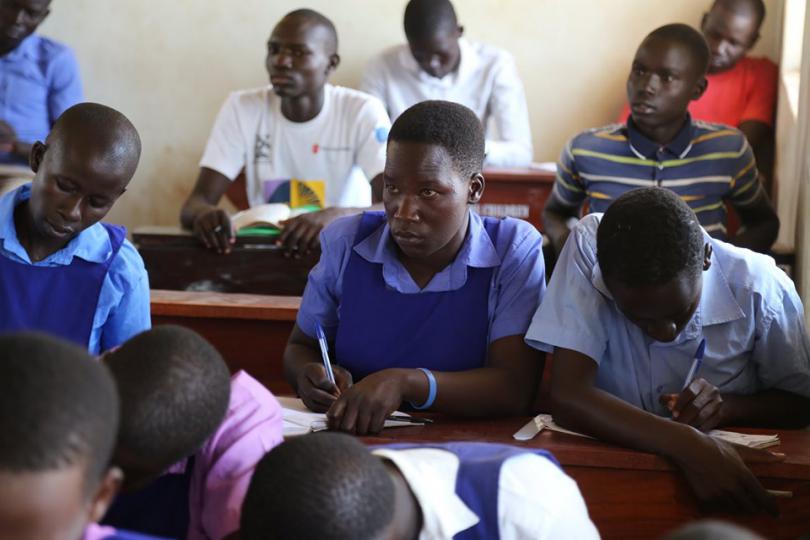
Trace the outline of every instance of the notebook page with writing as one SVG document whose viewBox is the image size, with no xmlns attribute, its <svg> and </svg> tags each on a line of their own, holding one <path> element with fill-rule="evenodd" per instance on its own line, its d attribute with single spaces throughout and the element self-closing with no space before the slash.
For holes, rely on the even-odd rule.
<svg viewBox="0 0 810 540">
<path fill-rule="evenodd" d="M 282 396 L 277 398 L 282 406 L 283 418 L 283 437 L 302 435 L 312 432 L 322 431 L 327 429 L 327 422 L 325 413 L 317 413 L 310 410 L 304 405 L 302 400 L 298 398 L 289 396 Z M 412 427 L 414 424 L 407 420 L 399 421 L 390 419 L 385 421 L 384 428 L 396 427 Z M 397 411 L 391 416 L 398 416 L 404 419 L 410 418 L 410 415 Z"/>
</svg>

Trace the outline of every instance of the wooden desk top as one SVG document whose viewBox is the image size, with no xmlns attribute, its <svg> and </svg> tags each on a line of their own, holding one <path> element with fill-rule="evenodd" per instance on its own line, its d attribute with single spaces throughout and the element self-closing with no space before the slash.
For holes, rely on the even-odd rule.
<svg viewBox="0 0 810 540">
<path fill-rule="evenodd" d="M 483 171 L 483 175 L 486 181 L 501 182 L 510 182 L 532 184 L 542 183 L 545 184 L 553 184 L 555 179 L 556 173 L 548 170 L 528 167 L 520 168 L 488 168 Z"/>
<path fill-rule="evenodd" d="M 151 314 L 159 316 L 187 316 L 199 318 L 216 318 L 285 321 L 294 321 L 300 306 L 301 296 L 277 296 L 250 294 L 181 291 L 152 289 L 151 294 Z"/>
<path fill-rule="evenodd" d="M 379 436 L 363 438 L 368 444 L 386 444 L 400 442 L 419 442 L 482 441 L 545 449 L 553 453 L 564 467 L 590 467 L 608 469 L 630 469 L 640 471 L 674 471 L 673 466 L 667 460 L 656 455 L 625 448 L 591 439 L 545 430 L 530 440 L 523 442 L 513 439 L 512 435 L 528 422 L 530 417 L 489 420 L 468 420 L 453 418 L 433 417 L 435 423 L 431 425 L 390 429 L 384 430 Z M 740 432 L 768 434 L 779 433 L 782 444 L 770 449 L 787 455 L 783 462 L 763 464 L 749 464 L 750 468 L 758 477 L 779 478 L 788 478 L 796 480 L 810 480 L 810 430 L 773 430 L 733 429 Z"/>
</svg>

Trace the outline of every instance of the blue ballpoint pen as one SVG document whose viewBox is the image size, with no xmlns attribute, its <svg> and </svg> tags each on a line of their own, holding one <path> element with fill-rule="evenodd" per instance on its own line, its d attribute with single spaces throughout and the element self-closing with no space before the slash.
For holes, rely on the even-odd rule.
<svg viewBox="0 0 810 540">
<path fill-rule="evenodd" d="M 681 391 L 685 390 L 692 382 L 697 373 L 700 368 L 704 356 L 706 341 L 704 337 L 700 343 L 695 353 L 693 362 L 691 367 L 687 375 L 685 380 Z"/>
<path fill-rule="evenodd" d="M 329 357 L 327 341 L 323 329 L 320 324 L 321 323 L 316 322 L 316 333 L 320 348 L 323 362 L 326 373 L 329 380 L 332 384 L 336 385 L 336 382 Z"/>
</svg>

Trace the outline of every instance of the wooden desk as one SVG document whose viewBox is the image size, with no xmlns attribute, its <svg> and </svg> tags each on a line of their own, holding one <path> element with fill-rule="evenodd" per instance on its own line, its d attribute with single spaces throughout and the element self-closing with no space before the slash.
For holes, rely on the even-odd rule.
<svg viewBox="0 0 810 540">
<path fill-rule="evenodd" d="M 555 173 L 543 170 L 524 168 L 515 169 L 488 169 L 484 171 L 485 183 L 485 189 L 481 200 L 477 206 L 477 210 L 483 215 L 499 217 L 513 217 L 527 220 L 542 231 L 542 213 L 544 205 L 552 190 L 555 177 Z"/>
<path fill-rule="evenodd" d="M 685 480 L 667 461 L 657 456 L 565 434 L 543 431 L 532 440 L 522 443 L 514 440 L 511 436 L 527 422 L 528 417 L 499 420 L 471 420 L 445 419 L 438 417 L 433 425 L 385 430 L 380 436 L 363 439 L 367 444 L 384 444 L 398 442 L 486 441 L 546 449 L 553 453 L 568 474 L 576 480 L 587 504 L 590 515 L 604 539 L 657 539 L 667 532 L 689 521 L 707 517 L 698 510 L 693 496 Z M 744 430 L 753 433 L 780 433 L 782 444 L 772 449 L 787 454 L 785 462 L 773 464 L 752 464 L 751 468 L 766 488 L 793 491 L 793 499 L 778 499 L 781 515 L 777 519 L 769 516 L 711 515 L 738 523 L 772 539 L 792 539 L 810 531 L 810 431 Z"/>
<path fill-rule="evenodd" d="M 292 390 L 283 378 L 282 357 L 287 340 L 292 330 L 300 303 L 300 297 L 212 293 L 160 290 L 151 290 L 151 309 L 153 325 L 168 324 L 178 324 L 195 330 L 208 340 L 223 356 L 231 371 L 244 369 L 276 394 L 291 394 Z"/>
<path fill-rule="evenodd" d="M 231 254 L 221 255 L 204 247 L 188 232 L 176 227 L 142 227 L 133 231 L 133 240 L 145 263 L 149 276 L 151 289 L 160 289 L 300 296 L 303 292 L 309 271 L 317 262 L 320 256 L 319 250 L 297 259 L 285 257 L 283 251 L 275 246 L 274 240 L 262 237 L 238 237 Z"/>
</svg>

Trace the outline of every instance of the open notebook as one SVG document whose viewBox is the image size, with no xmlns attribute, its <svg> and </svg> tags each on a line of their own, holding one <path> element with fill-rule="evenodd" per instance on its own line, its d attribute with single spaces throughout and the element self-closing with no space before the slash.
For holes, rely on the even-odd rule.
<svg viewBox="0 0 810 540">
<path fill-rule="evenodd" d="M 283 396 L 278 398 L 283 410 L 283 437 L 302 435 L 312 432 L 327 430 L 327 422 L 325 414 L 310 411 L 299 398 Z M 405 413 L 397 411 L 390 416 L 402 418 L 402 420 L 389 419 L 385 421 L 384 428 L 414 426 L 414 418 Z M 420 424 L 427 421 L 420 420 Z"/>
<path fill-rule="evenodd" d="M 780 444 L 780 440 L 778 435 L 762 435 L 748 434 L 718 430 L 713 430 L 708 434 L 712 437 L 737 445 L 760 449 L 766 448 Z M 557 425 L 553 420 L 552 416 L 548 414 L 539 414 L 512 436 L 517 440 L 524 441 L 529 440 L 544 429 L 583 437 L 592 438 L 586 435 L 565 429 Z"/>
</svg>

